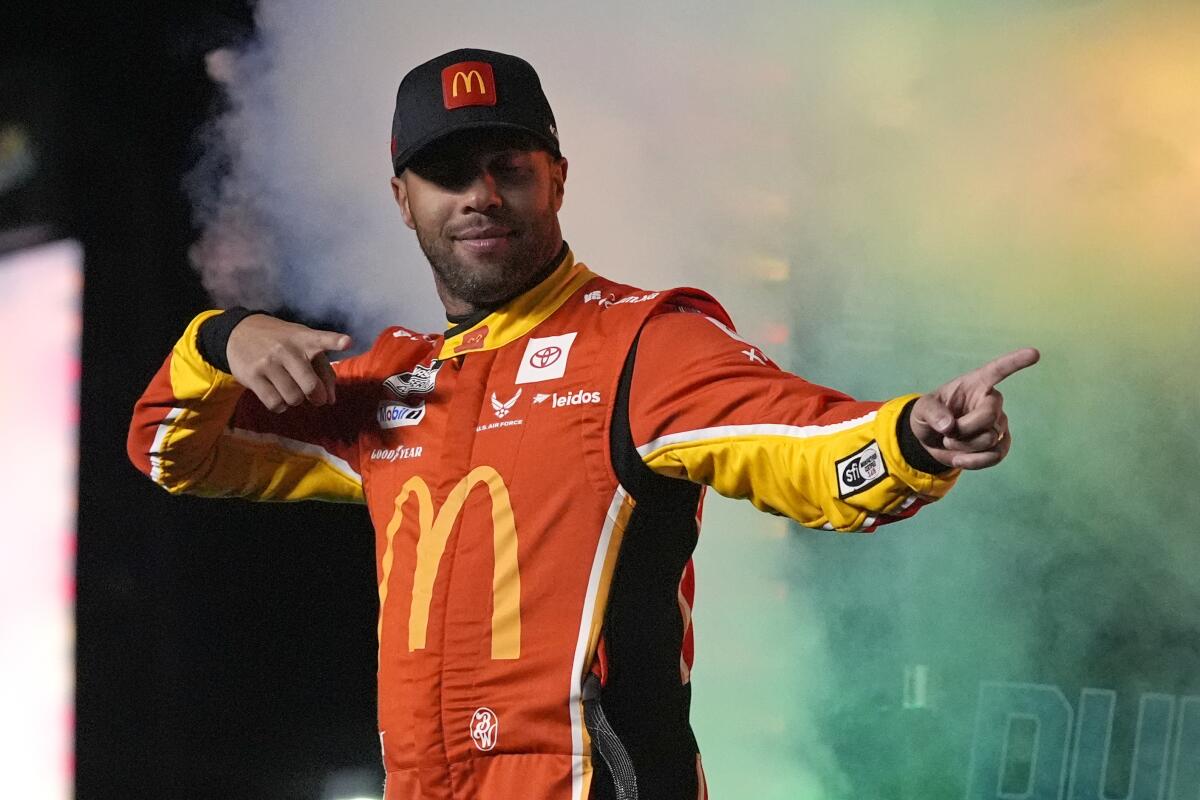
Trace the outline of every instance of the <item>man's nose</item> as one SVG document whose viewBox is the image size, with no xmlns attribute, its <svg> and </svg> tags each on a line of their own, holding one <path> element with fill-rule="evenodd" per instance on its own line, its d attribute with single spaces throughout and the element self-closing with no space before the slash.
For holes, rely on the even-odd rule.
<svg viewBox="0 0 1200 800">
<path fill-rule="evenodd" d="M 468 210 L 479 212 L 498 207 L 503 204 L 502 198 L 498 189 L 498 183 L 494 175 L 490 170 L 485 168 L 478 172 L 468 187 L 466 198 Z"/>
</svg>

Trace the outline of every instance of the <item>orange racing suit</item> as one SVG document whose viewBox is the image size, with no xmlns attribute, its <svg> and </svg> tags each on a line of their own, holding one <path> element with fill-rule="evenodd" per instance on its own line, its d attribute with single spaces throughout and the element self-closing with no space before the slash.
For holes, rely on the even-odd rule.
<svg viewBox="0 0 1200 800">
<path fill-rule="evenodd" d="M 688 718 L 690 700 L 692 567 L 704 486 L 814 528 L 861 532 L 906 516 L 947 492 L 958 475 L 929 460 L 906 425 L 914 394 L 882 403 L 859 402 L 785 372 L 737 335 L 721 306 L 696 289 L 646 292 L 592 274 L 564 247 L 560 263 L 543 282 L 478 322 L 434 336 L 389 327 L 366 353 L 336 363 L 338 403 L 271 414 L 231 377 L 202 358 L 196 342 L 198 326 L 220 311 L 201 314 L 186 330 L 136 406 L 129 438 L 130 458 L 168 492 L 282 501 L 310 499 L 366 503 L 375 529 L 379 609 L 379 721 L 389 800 L 506 798 L 706 798 L 707 788 Z"/>
</svg>

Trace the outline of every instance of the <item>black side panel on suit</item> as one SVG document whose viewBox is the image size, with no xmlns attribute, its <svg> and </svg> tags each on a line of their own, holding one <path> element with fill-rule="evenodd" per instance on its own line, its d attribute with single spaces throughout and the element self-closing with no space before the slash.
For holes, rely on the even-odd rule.
<svg viewBox="0 0 1200 800">
<path fill-rule="evenodd" d="M 604 625 L 609 680 L 599 697 L 603 712 L 633 761 L 639 800 L 694 800 L 697 795 L 696 755 L 698 751 L 689 721 L 691 687 L 681 683 L 680 658 L 684 630 L 677 594 L 682 573 L 696 545 L 698 532 L 695 520 L 701 488 L 689 482 L 661 476 L 649 469 L 639 457 L 630 429 L 628 403 L 638 342 L 636 338 L 624 365 L 615 406 L 610 442 L 611 458 L 619 481 L 636 501 L 618 557 Z M 592 796 L 598 800 L 613 800 L 614 785 L 603 759 L 596 757 Z"/>
</svg>

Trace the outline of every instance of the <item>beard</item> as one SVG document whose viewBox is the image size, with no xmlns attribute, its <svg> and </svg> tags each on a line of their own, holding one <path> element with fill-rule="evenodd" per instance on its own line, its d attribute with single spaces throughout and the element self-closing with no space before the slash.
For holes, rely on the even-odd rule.
<svg viewBox="0 0 1200 800">
<path fill-rule="evenodd" d="M 535 286 L 554 265 L 546 263 L 558 253 L 560 237 L 555 214 L 549 214 L 520 229 L 513 227 L 514 232 L 507 252 L 498 256 L 460 254 L 455 249 L 455 240 L 437 231 L 430 231 L 417 223 L 416 232 L 419 245 L 441 283 L 452 296 L 478 309 L 494 309 Z M 504 225 L 504 220 L 491 220 Z"/>
</svg>

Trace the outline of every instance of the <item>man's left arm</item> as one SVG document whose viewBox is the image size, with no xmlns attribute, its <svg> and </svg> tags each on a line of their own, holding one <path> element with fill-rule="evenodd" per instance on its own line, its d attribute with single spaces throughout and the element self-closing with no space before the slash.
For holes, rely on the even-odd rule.
<svg viewBox="0 0 1200 800">
<path fill-rule="evenodd" d="M 863 402 L 781 370 L 758 349 L 719 321 L 696 313 L 664 313 L 649 320 L 640 337 L 629 401 L 630 426 L 640 457 L 654 472 L 709 485 L 724 496 L 749 499 L 758 509 L 790 517 L 805 526 L 840 531 L 869 531 L 882 524 L 913 515 L 921 506 L 946 495 L 962 470 L 989 467 L 1003 458 L 1012 442 L 995 382 L 1038 359 L 1036 350 L 1016 351 L 926 394 L 909 394 L 884 402 Z"/>
</svg>

